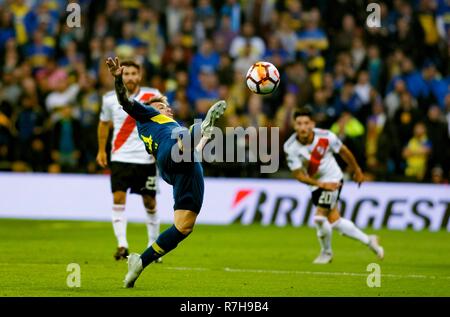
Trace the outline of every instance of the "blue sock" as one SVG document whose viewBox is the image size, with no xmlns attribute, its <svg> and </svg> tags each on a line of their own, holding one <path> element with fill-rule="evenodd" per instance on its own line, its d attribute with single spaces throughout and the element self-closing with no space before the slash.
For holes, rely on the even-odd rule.
<svg viewBox="0 0 450 317">
<path fill-rule="evenodd" d="M 177 247 L 178 243 L 185 239 L 188 236 L 183 234 L 173 225 L 172 226 L 160 234 L 156 241 L 149 247 L 145 250 L 141 256 L 143 267 L 147 266 L 155 260 L 159 258 Z"/>
</svg>

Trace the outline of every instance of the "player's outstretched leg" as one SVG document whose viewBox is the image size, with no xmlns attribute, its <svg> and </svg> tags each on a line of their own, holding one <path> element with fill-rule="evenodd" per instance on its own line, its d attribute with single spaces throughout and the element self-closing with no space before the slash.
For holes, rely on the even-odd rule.
<svg viewBox="0 0 450 317">
<path fill-rule="evenodd" d="M 384 259 L 384 249 L 380 246 L 378 241 L 378 237 L 373 235 L 370 236 L 366 234 L 358 228 L 356 226 L 353 222 L 347 219 L 343 218 L 339 218 L 337 221 L 332 224 L 332 227 L 340 232 L 341 234 L 357 240 L 366 245 L 379 257 L 377 258 Z"/>
<path fill-rule="evenodd" d="M 202 137 L 205 137 L 209 139 L 211 138 L 214 126 L 216 121 L 223 115 L 225 110 L 227 106 L 227 104 L 224 100 L 220 100 L 211 106 L 211 107 L 208 111 L 206 116 L 201 125 L 201 133 Z"/>
<path fill-rule="evenodd" d="M 158 260 L 162 256 L 166 254 L 177 247 L 178 244 L 188 236 L 181 233 L 173 224 L 172 226 L 160 234 L 157 240 L 140 255 L 135 253 L 131 254 L 128 258 L 128 272 L 125 278 L 124 283 L 124 288 L 130 288 L 134 287 L 134 283 L 139 276 L 143 269 L 151 263 Z"/>
<path fill-rule="evenodd" d="M 203 148 L 212 137 L 213 129 L 217 120 L 223 115 L 226 108 L 227 104 L 224 100 L 220 100 L 211 106 L 205 118 L 202 123 L 197 123 L 190 126 L 189 132 L 191 136 L 191 146 L 198 152 L 202 152 Z M 184 148 L 181 145 L 180 148 Z M 198 143 L 195 141 L 199 140 Z"/>
<path fill-rule="evenodd" d="M 315 264 L 326 264 L 331 262 L 333 257 L 331 246 L 331 239 L 332 231 L 330 223 L 328 221 L 327 217 L 319 215 L 314 216 L 314 221 L 316 225 L 318 239 L 321 246 L 321 251 L 319 255 L 313 262 Z"/>
</svg>

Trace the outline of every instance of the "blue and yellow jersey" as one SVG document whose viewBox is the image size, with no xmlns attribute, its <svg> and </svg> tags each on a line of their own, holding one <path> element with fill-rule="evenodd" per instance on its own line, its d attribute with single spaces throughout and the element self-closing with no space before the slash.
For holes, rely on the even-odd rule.
<svg viewBox="0 0 450 317">
<path fill-rule="evenodd" d="M 173 119 L 162 114 L 157 110 L 149 106 L 143 104 L 136 100 L 132 100 L 132 103 L 123 105 L 123 109 L 132 117 L 136 120 L 139 136 L 144 143 L 148 152 L 156 157 L 157 157 L 159 148 L 163 145 L 170 147 L 177 141 L 172 135 L 172 130 L 181 126 Z"/>
</svg>

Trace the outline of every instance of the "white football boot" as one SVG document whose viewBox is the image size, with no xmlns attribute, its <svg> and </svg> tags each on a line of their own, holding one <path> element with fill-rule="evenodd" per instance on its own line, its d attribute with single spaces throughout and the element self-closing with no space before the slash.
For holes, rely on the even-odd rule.
<svg viewBox="0 0 450 317">
<path fill-rule="evenodd" d="M 212 135 L 213 129 L 214 126 L 216 121 L 222 116 L 227 106 L 227 104 L 224 100 L 220 100 L 211 106 L 211 107 L 208 111 L 205 118 L 201 124 L 201 135 L 210 139 Z"/>
<path fill-rule="evenodd" d="M 333 258 L 333 254 L 330 252 L 321 252 L 317 258 L 312 262 L 315 264 L 326 264 L 331 263 Z"/>
<path fill-rule="evenodd" d="M 374 235 L 370 235 L 369 238 L 369 243 L 368 245 L 371 250 L 375 253 L 380 260 L 383 260 L 384 258 L 384 248 L 379 244 L 379 240 L 378 236 Z"/>
<path fill-rule="evenodd" d="M 141 259 L 139 254 L 135 253 L 131 253 L 128 257 L 128 262 L 127 260 L 128 266 L 128 271 L 125 277 L 124 282 L 124 288 L 133 288 L 135 282 L 143 270 L 142 260 Z"/>
</svg>

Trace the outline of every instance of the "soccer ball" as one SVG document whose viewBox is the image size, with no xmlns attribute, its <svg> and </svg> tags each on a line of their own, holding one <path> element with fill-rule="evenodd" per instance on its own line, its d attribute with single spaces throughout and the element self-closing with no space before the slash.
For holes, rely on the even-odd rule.
<svg viewBox="0 0 450 317">
<path fill-rule="evenodd" d="M 257 94 L 269 94 L 273 92 L 278 86 L 280 81 L 280 76 L 278 71 L 276 67 L 272 64 L 268 62 L 261 61 L 253 64 L 249 69 L 246 76 L 246 83 L 248 88 L 253 92 Z"/>
</svg>

